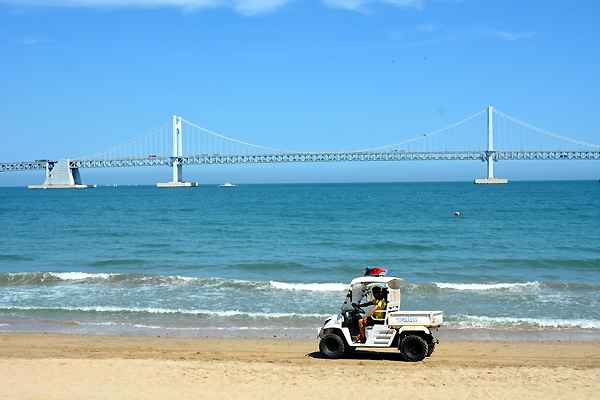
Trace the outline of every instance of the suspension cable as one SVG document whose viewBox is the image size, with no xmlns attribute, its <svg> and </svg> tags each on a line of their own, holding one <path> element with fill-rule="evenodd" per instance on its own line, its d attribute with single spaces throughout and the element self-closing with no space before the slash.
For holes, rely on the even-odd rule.
<svg viewBox="0 0 600 400">
<path fill-rule="evenodd" d="M 192 123 L 186 120 L 182 119 L 182 121 L 186 122 L 187 124 L 217 137 L 248 146 L 249 146 L 266 150 L 277 151 L 287 153 L 299 153 L 299 152 L 287 150 L 272 148 L 256 145 L 248 143 L 227 137 L 214 132 L 208 130 Z"/>
<path fill-rule="evenodd" d="M 158 132 L 163 136 L 163 130 L 173 121 L 169 119 L 156 127 L 149 130 L 140 135 L 121 144 L 96 153 L 77 158 L 81 160 L 86 159 L 90 159 L 113 152 L 121 151 L 127 147 L 135 144 Z M 399 146 L 422 140 L 433 136 L 465 123 L 479 116 L 488 111 L 488 107 L 478 113 L 442 129 L 404 141 L 392 144 L 361 150 L 357 150 L 343 153 L 359 153 L 370 152 Z M 557 139 L 588 147 L 596 148 L 600 148 L 600 145 L 593 144 L 580 141 L 555 134 L 536 127 L 516 119 L 493 108 L 493 110 L 496 114 L 529 129 Z M 267 150 L 293 154 L 306 154 L 302 152 L 260 146 L 227 137 L 201 127 L 182 118 L 181 120 L 187 124 L 204 132 L 211 135 L 216 139 L 217 137 L 223 139 L 246 146 Z M 168 147 L 168 135 L 165 134 L 165 140 Z M 162 148 L 162 136 L 159 140 Z M 144 144 L 148 147 L 148 142 Z M 189 136 L 188 139 L 188 148 L 189 146 Z M 156 152 L 159 152 L 157 147 Z"/>
<path fill-rule="evenodd" d="M 76 158 L 78 159 L 90 159 L 94 157 L 114 151 L 122 149 L 135 143 L 151 135 L 171 122 L 171 120 L 167 120 L 156 127 L 149 130 L 142 134 L 123 143 L 104 150 L 102 151 L 81 157 Z"/>
<path fill-rule="evenodd" d="M 456 123 L 434 132 L 401 142 L 396 143 L 384 146 L 377 147 L 363 150 L 356 151 L 357 153 L 364 152 L 369 152 L 397 146 L 409 143 L 420 140 L 426 137 L 429 137 L 435 135 L 464 123 L 486 112 L 487 112 L 487 108 L 480 112 L 469 117 L 461 121 Z"/>
<path fill-rule="evenodd" d="M 493 113 L 494 112 L 503 117 L 523 126 L 543 134 L 562 140 L 566 141 L 585 146 L 596 148 L 600 148 L 600 145 L 596 145 L 576 140 L 572 139 L 552 133 L 536 127 L 526 123 L 518 120 L 501 112 L 496 109 L 493 109 Z"/>
</svg>

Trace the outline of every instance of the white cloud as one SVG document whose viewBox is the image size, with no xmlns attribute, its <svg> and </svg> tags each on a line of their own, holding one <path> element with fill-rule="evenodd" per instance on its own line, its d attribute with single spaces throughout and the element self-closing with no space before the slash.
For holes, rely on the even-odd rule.
<svg viewBox="0 0 600 400">
<path fill-rule="evenodd" d="M 471 27 L 465 28 L 448 28 L 443 25 L 437 25 L 430 23 L 418 25 L 413 31 L 406 32 L 399 30 L 391 33 L 390 37 L 398 43 L 394 47 L 421 46 L 433 44 L 444 41 L 467 40 L 474 38 L 486 36 L 493 37 L 509 41 L 513 41 L 521 39 L 527 39 L 534 36 L 535 32 L 517 32 L 517 33 L 494 29 L 484 28 L 475 28 Z"/>
<path fill-rule="evenodd" d="M 51 41 L 46 39 L 42 39 L 31 37 L 27 37 L 19 40 L 20 43 L 27 45 L 35 45 L 39 44 L 48 43 Z"/>
<path fill-rule="evenodd" d="M 363 5 L 369 2 L 369 0 L 322 0 L 326 5 L 332 8 L 336 8 L 347 9 L 357 11 L 361 9 Z"/>
<path fill-rule="evenodd" d="M 230 8 L 243 15 L 253 15 L 273 12 L 296 0 L 0 0 L 0 3 L 11 4 L 22 6 L 71 7 L 92 7 L 115 8 L 161 8 L 172 7 L 190 11 L 206 8 L 212 8 L 225 7 Z M 399 7 L 413 7 L 420 8 L 424 0 L 319 0 L 325 5 L 332 8 L 345 9 L 356 11 L 363 11 L 368 5 L 381 3 Z"/>
<path fill-rule="evenodd" d="M 439 43 L 439 42 L 454 41 L 462 38 L 459 36 L 441 36 L 439 37 L 431 38 L 429 39 L 409 41 L 399 41 L 401 42 L 390 47 L 413 47 L 424 46 Z"/>
<path fill-rule="evenodd" d="M 414 7 L 419 8 L 422 6 L 423 0 L 381 0 L 381 2 L 389 4 L 396 6 L 407 7 Z"/>
<path fill-rule="evenodd" d="M 422 32 L 432 32 L 436 30 L 436 26 L 435 25 L 430 23 L 425 23 L 427 24 L 422 24 L 417 26 L 417 29 Z"/>
<path fill-rule="evenodd" d="M 399 7 L 411 7 L 420 8 L 424 0 L 322 0 L 324 4 L 332 8 L 346 9 L 354 11 L 365 11 L 365 8 L 369 5 L 377 3 L 382 3 L 391 5 Z"/>
<path fill-rule="evenodd" d="M 0 3 L 4 3 L 13 4 L 21 6 L 35 6 L 58 7 L 99 7 L 122 8 L 143 8 L 166 7 L 176 7 L 186 9 L 190 9 L 211 7 L 215 7 L 225 2 L 221 0 L 125 0 L 35 0 L 0 0 Z"/>
<path fill-rule="evenodd" d="M 484 32 L 485 35 L 499 37 L 503 39 L 511 41 L 521 39 L 525 39 L 533 37 L 535 34 L 534 32 L 516 33 L 512 33 L 504 31 L 496 30 L 488 30 Z"/>
<path fill-rule="evenodd" d="M 243 15 L 254 15 L 264 13 L 268 13 L 273 12 L 282 7 L 288 3 L 292 2 L 294 0 L 239 0 L 235 2 L 233 8 L 239 13 Z"/>
</svg>

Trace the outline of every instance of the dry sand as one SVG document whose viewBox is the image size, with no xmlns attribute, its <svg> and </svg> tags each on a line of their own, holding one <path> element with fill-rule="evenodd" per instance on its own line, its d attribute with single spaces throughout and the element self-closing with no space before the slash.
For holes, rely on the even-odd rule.
<svg viewBox="0 0 600 400">
<path fill-rule="evenodd" d="M 407 363 L 400 360 L 397 351 L 390 349 L 383 351 L 356 351 L 350 359 L 328 360 L 320 358 L 315 340 L 251 339 L 185 339 L 0 333 L 0 399 L 229 399 L 376 398 L 459 399 L 520 399 L 529 398 L 558 399 L 600 399 L 600 342 L 509 342 L 445 341 L 440 343 L 431 357 L 420 363 Z"/>
</svg>

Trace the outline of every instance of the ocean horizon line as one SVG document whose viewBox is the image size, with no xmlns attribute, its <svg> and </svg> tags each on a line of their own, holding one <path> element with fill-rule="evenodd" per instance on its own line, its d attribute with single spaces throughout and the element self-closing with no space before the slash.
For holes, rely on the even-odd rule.
<svg viewBox="0 0 600 400">
<path fill-rule="evenodd" d="M 244 182 L 236 181 L 234 185 L 255 186 L 299 185 L 337 185 L 372 184 L 376 185 L 381 184 L 443 184 L 460 183 L 473 184 L 475 179 L 468 180 L 442 180 L 420 181 L 344 181 L 312 182 Z M 560 183 L 595 182 L 600 183 L 600 177 L 599 180 L 593 179 L 537 179 L 533 180 L 525 179 L 509 179 L 507 184 L 514 183 Z M 149 187 L 156 188 L 156 184 L 148 183 L 139 184 L 133 183 L 121 183 L 119 184 L 97 184 L 96 189 L 101 188 L 124 187 Z M 211 183 L 198 183 L 196 187 L 211 187 L 221 185 L 225 182 L 220 181 Z M 0 189 L 28 189 L 27 185 L 21 186 L 4 186 L 0 183 Z"/>
</svg>

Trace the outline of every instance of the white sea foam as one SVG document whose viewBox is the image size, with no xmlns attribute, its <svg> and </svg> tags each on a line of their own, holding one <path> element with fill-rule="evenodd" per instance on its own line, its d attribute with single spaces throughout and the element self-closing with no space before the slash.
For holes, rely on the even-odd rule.
<svg viewBox="0 0 600 400">
<path fill-rule="evenodd" d="M 134 313 L 169 314 L 204 315 L 211 317 L 241 317 L 270 319 L 279 318 L 323 318 L 329 316 L 329 314 L 309 313 L 296 313 L 274 312 L 270 313 L 262 312 L 248 312 L 236 310 L 231 310 L 219 311 L 199 309 L 172 309 L 152 307 L 122 307 L 100 306 L 64 307 L 39 307 L 17 306 L 10 306 L 6 307 L 0 307 L 0 309 L 7 310 L 17 310 L 62 311 L 85 312 Z"/>
<path fill-rule="evenodd" d="M 209 330 L 224 331 L 264 331 L 272 329 L 279 330 L 281 329 L 281 327 L 275 326 L 257 327 L 259 326 L 229 326 L 225 327 L 221 326 L 212 327 L 191 327 L 187 326 L 183 327 L 163 326 L 140 324 L 134 324 L 131 326 L 135 328 L 148 329 L 156 329 L 172 331 L 205 331 Z M 304 331 L 308 328 L 298 327 L 285 327 L 285 331 L 289 331 L 293 330 Z"/>
<path fill-rule="evenodd" d="M 534 289 L 539 287 L 539 282 L 535 281 L 534 282 L 518 283 L 506 283 L 488 284 L 466 283 L 446 283 L 438 282 L 434 283 L 438 288 L 443 289 L 450 289 L 464 291 L 476 291 L 499 290 L 505 289 L 512 290 Z"/>
<path fill-rule="evenodd" d="M 199 280 L 197 279 L 199 278 L 188 277 L 176 275 L 174 278 L 180 280 L 188 282 L 195 281 Z"/>
<path fill-rule="evenodd" d="M 67 281 L 84 280 L 88 279 L 107 280 L 114 277 L 123 277 L 138 281 L 155 281 L 164 283 L 175 282 L 195 283 L 195 282 L 219 284 L 230 282 L 237 283 L 243 283 L 256 284 L 253 282 L 233 279 L 217 278 L 203 278 L 183 276 L 178 275 L 168 276 L 140 275 L 137 274 L 130 276 L 120 273 L 95 273 L 73 272 L 48 272 L 47 275 L 62 280 Z"/>
<path fill-rule="evenodd" d="M 133 326 L 134 328 L 153 329 L 165 329 L 165 327 L 158 326 L 152 325 L 138 324 L 134 324 Z M 177 328 L 172 328 L 173 330 L 177 330 Z M 193 328 L 190 328 L 190 330 L 193 330 Z"/>
<path fill-rule="evenodd" d="M 278 289 L 287 290 L 293 290 L 312 291 L 325 292 L 344 291 L 348 289 L 348 284 L 338 283 L 289 283 L 273 281 L 270 281 L 270 284 L 274 287 Z"/>
<path fill-rule="evenodd" d="M 94 273 L 72 272 L 66 272 L 62 273 L 51 273 L 49 274 L 63 280 L 73 280 L 94 279 L 108 279 L 111 277 L 121 275 L 117 273 Z"/>
<path fill-rule="evenodd" d="M 506 327 L 507 328 L 529 328 L 533 327 L 542 328 L 570 328 L 593 329 L 600 329 L 600 320 L 586 319 L 567 319 L 545 318 L 526 318 L 504 317 L 471 316 L 461 315 L 456 315 L 451 318 L 447 318 L 447 326 L 459 329 L 478 329 Z M 459 319 L 455 322 L 452 322 L 453 319 Z"/>
</svg>

